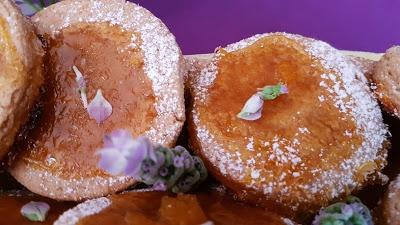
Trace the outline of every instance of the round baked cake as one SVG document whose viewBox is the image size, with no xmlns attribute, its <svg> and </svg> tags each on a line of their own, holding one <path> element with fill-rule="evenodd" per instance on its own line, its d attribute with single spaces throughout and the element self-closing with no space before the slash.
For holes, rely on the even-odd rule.
<svg viewBox="0 0 400 225">
<path fill-rule="evenodd" d="M 382 202 L 382 219 L 381 223 L 387 225 L 400 225 L 400 177 L 399 175 L 396 179 L 391 182 Z"/>
<path fill-rule="evenodd" d="M 181 130 L 185 117 L 183 89 L 183 77 L 184 65 L 182 55 L 174 37 L 163 23 L 144 8 L 122 0 L 89 0 L 79 1 L 67 0 L 55 4 L 39 12 L 32 18 L 38 33 L 46 44 L 46 82 L 37 111 L 24 138 L 17 143 L 16 148 L 17 153 L 9 169 L 12 175 L 31 191 L 54 199 L 67 200 L 77 200 L 96 197 L 122 190 L 135 183 L 131 178 L 123 176 L 111 176 L 97 168 L 99 157 L 96 153 L 103 145 L 104 136 L 117 129 L 126 129 L 134 136 L 146 135 L 152 142 L 173 147 Z"/>
<path fill-rule="evenodd" d="M 372 78 L 376 85 L 375 90 L 379 100 L 384 107 L 385 110 L 399 118 L 400 118 L 400 90 L 399 86 L 400 80 L 400 46 L 394 46 L 389 48 L 380 60 L 376 65 L 374 69 L 374 73 L 372 74 Z"/>
<path fill-rule="evenodd" d="M 190 84 L 192 103 L 189 115 L 189 132 L 191 145 L 195 151 L 203 160 L 211 173 L 220 181 L 235 192 L 240 199 L 260 204 L 290 215 L 301 215 L 316 211 L 330 202 L 364 186 L 370 182 L 387 178 L 379 172 L 385 166 L 388 130 L 382 120 L 381 110 L 369 89 L 366 78 L 359 69 L 337 50 L 323 42 L 296 35 L 281 33 L 273 33 L 254 36 L 223 48 L 218 49 L 211 63 L 204 68 L 199 76 L 193 78 Z M 237 116 L 249 98 L 262 87 L 279 84 L 288 89 L 274 100 L 265 100 L 260 118 L 256 120 L 245 120 Z"/>
<path fill-rule="evenodd" d="M 1 73 L 0 82 L 0 160 L 7 154 L 17 134 L 21 127 L 29 117 L 29 113 L 38 97 L 40 85 L 43 83 L 42 70 L 42 62 L 43 52 L 41 44 L 35 34 L 33 26 L 22 14 L 13 1 L 5 0 L 0 2 L 0 69 Z"/>
<path fill-rule="evenodd" d="M 170 195 L 164 192 L 145 191 L 143 192 L 129 192 L 118 195 L 114 195 L 86 201 L 69 210 L 62 214 L 54 224 L 57 225 L 92 225 L 100 224 L 139 225 L 152 225 L 156 224 L 173 225 L 211 225 L 215 224 L 222 225 L 244 225 L 248 224 L 267 225 L 296 225 L 291 220 L 260 208 L 243 204 L 222 196 L 218 193 L 208 192 L 196 194 L 180 194 L 176 196 Z"/>
</svg>

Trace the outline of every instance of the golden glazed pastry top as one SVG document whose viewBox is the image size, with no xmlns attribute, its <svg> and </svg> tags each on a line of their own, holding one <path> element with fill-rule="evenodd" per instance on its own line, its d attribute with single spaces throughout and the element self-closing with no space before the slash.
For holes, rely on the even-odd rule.
<svg viewBox="0 0 400 225">
<path fill-rule="evenodd" d="M 255 36 L 218 50 L 212 61 L 189 85 L 193 96 L 193 104 L 189 122 L 191 142 L 195 150 L 205 161 L 210 171 L 224 184 L 238 193 L 243 199 L 271 206 L 275 204 L 284 208 L 289 212 L 293 210 L 300 212 L 314 211 L 333 200 L 363 186 L 370 180 L 382 176 L 379 172 L 386 163 L 386 141 L 387 130 L 382 120 L 382 114 L 376 101 L 369 90 L 365 76 L 346 57 L 326 43 L 290 34 L 276 33 Z M 261 119 L 254 121 L 246 121 L 236 117 L 246 101 L 258 88 L 279 83 L 285 84 L 290 92 L 271 101 L 265 101 Z"/>
</svg>

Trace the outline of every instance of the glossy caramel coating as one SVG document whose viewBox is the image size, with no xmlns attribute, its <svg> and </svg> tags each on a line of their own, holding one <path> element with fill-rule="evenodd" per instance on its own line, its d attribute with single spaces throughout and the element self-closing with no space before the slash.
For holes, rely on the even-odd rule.
<svg viewBox="0 0 400 225">
<path fill-rule="evenodd" d="M 9 0 L 0 1 L 0 73 L 1 71 L 0 80 L 0 161 L 7 154 L 18 132 L 27 120 L 29 116 L 29 113 L 37 99 L 40 86 L 43 82 L 42 72 L 43 50 L 40 42 L 35 33 L 32 25 L 22 14 L 13 1 Z"/>
<path fill-rule="evenodd" d="M 385 147 L 387 130 L 382 122 L 381 111 L 368 89 L 364 75 L 344 56 L 327 44 L 298 36 L 278 33 L 256 36 L 218 50 L 211 63 L 196 77 L 191 81 L 192 103 L 189 124 L 190 141 L 193 147 L 206 163 L 209 170 L 224 184 L 237 193 L 239 198 L 266 206 L 287 214 L 300 216 L 314 212 L 334 199 L 347 194 L 381 175 L 379 172 L 385 164 Z M 283 95 L 272 101 L 265 101 L 261 119 L 254 121 L 242 120 L 236 117 L 246 101 L 257 89 L 266 85 L 274 85 L 280 83 L 285 84 L 289 90 L 288 95 Z M 375 132 L 365 132 L 367 126 Z M 356 81 L 358 77 L 362 77 L 361 81 Z"/>
<path fill-rule="evenodd" d="M 118 129 L 125 129 L 130 131 L 134 137 L 146 134 L 154 144 L 173 146 L 184 122 L 183 83 L 181 72 L 181 53 L 172 36 L 163 24 L 146 10 L 134 4 L 123 1 L 89 1 L 62 1 L 43 10 L 33 17 L 38 33 L 42 36 L 47 48 L 46 61 L 46 82 L 38 109 L 24 135 L 15 146 L 17 154 L 11 159 L 9 171 L 14 177 L 31 191 L 51 198 L 63 200 L 78 200 L 96 197 L 122 190 L 133 184 L 134 180 L 128 177 L 120 176 L 113 177 L 98 169 L 99 156 L 95 154 L 103 145 L 104 135 Z M 104 97 L 112 106 L 112 115 L 100 123 L 90 118 L 79 93 L 73 66 L 77 67 L 82 73 L 86 83 L 88 103 L 93 99 L 97 90 L 101 90 Z M 126 12 L 122 17 L 119 12 Z"/>
<path fill-rule="evenodd" d="M 236 202 L 217 193 L 184 194 L 180 194 L 176 196 L 160 192 L 132 192 L 119 195 L 114 195 L 109 197 L 110 204 L 99 212 L 92 215 L 81 218 L 75 223 L 73 222 L 77 218 L 73 216 L 74 209 L 66 212 L 57 220 L 56 225 L 70 225 L 75 224 L 80 225 L 104 224 L 125 225 L 199 225 L 207 222 L 211 222 L 216 225 L 229 225 L 233 224 L 240 225 L 266 224 L 271 225 L 279 224 L 283 225 L 290 224 L 294 224 L 289 219 L 285 219 L 278 215 L 267 211 L 263 209 Z M 74 216 L 85 214 L 82 211 Z M 83 209 L 86 203 L 82 203 L 81 208 Z M 86 210 L 90 210 L 87 206 Z"/>
</svg>

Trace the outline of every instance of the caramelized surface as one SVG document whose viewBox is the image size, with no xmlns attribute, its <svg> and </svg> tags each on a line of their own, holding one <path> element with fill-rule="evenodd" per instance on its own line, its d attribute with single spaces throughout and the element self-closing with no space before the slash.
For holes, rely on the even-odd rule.
<svg viewBox="0 0 400 225">
<path fill-rule="evenodd" d="M 203 149 L 199 153 L 203 155 L 210 169 L 224 184 L 237 191 L 250 190 L 257 195 L 257 200 L 265 198 L 266 193 L 274 197 L 268 198 L 291 206 L 307 198 L 315 199 L 316 208 L 329 198 L 330 190 L 314 193 L 306 188 L 324 171 L 336 169 L 360 147 L 362 140 L 360 136 L 355 133 L 356 125 L 351 115 L 340 112 L 328 91 L 319 85 L 322 81 L 331 86 L 335 85 L 332 80 L 320 78 L 322 74 L 335 73 L 323 68 L 319 61 L 312 58 L 299 43 L 280 35 L 274 35 L 262 38 L 246 48 L 231 52 L 221 49 L 217 64 L 217 76 L 207 91 L 207 99 L 203 102 L 198 102 L 195 106 L 199 114 L 200 125 L 206 128 L 226 153 L 213 152 L 207 147 L 208 143 L 201 143 Z M 249 97 L 253 95 L 258 89 L 268 85 L 275 85 L 279 83 L 287 85 L 289 93 L 270 101 L 265 101 L 261 119 L 254 121 L 246 121 L 236 117 Z M 360 174 L 356 174 L 357 179 L 364 180 L 365 171 L 360 168 Z M 225 166 L 227 173 L 222 175 L 221 164 Z M 351 138 L 346 136 L 347 132 L 353 134 Z M 229 157 L 231 165 L 226 162 Z"/>
<path fill-rule="evenodd" d="M 205 193 L 194 195 L 187 195 L 169 196 L 164 193 L 158 192 L 134 192 L 118 195 L 111 196 L 112 205 L 97 214 L 82 219 L 78 224 L 83 225 L 111 224 L 116 225 L 199 225 L 208 221 L 212 221 L 217 225 L 251 225 L 255 224 L 260 225 L 264 224 L 267 225 L 283 224 L 281 217 L 277 215 L 259 208 L 248 206 L 220 196 L 215 193 Z"/>
<path fill-rule="evenodd" d="M 82 24 L 63 29 L 54 39 L 46 38 L 48 43 L 46 59 L 47 65 L 46 81 L 34 127 L 28 134 L 25 140 L 19 143 L 20 157 L 25 161 L 65 177 L 89 177 L 102 174 L 96 169 L 98 158 L 94 155 L 96 150 L 102 146 L 104 135 L 116 129 L 129 129 L 134 136 L 141 134 L 149 128 L 156 114 L 153 105 L 155 101 L 151 86 L 151 82 L 143 72 L 143 55 L 138 47 L 140 43 L 140 37 L 136 35 L 135 48 L 131 48 L 132 33 L 122 31 L 119 27 L 106 24 Z M 101 89 L 104 97 L 109 101 L 113 108 L 112 115 L 100 124 L 90 118 L 81 101 L 77 87 L 76 76 L 72 69 L 73 65 L 77 66 L 83 75 L 87 85 L 87 95 L 89 103 L 94 97 L 97 89 Z"/>
<path fill-rule="evenodd" d="M 58 217 L 58 216 L 66 210 L 74 206 L 77 203 L 62 202 L 58 202 L 43 197 L 24 194 L 18 196 L 23 192 L 19 192 L 18 195 L 7 193 L 0 193 L 0 217 L 2 218 L 0 221 L 0 225 L 36 225 L 34 224 L 51 225 Z M 20 208 L 31 201 L 40 201 L 45 202 L 50 205 L 50 209 L 45 221 L 43 222 L 33 222 L 22 216 L 20 212 Z"/>
</svg>

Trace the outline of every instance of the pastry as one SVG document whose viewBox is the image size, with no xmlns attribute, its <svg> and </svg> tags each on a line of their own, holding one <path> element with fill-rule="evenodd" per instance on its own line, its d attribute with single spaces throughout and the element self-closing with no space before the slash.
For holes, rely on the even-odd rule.
<svg viewBox="0 0 400 225">
<path fill-rule="evenodd" d="M 386 111 L 396 116 L 396 117 L 400 117 L 399 113 L 400 107 L 400 84 L 399 86 L 400 78 L 400 46 L 394 46 L 386 51 L 384 55 L 375 67 L 374 72 L 372 78 L 376 85 L 375 91 L 377 95 L 379 100 L 384 107 Z"/>
<path fill-rule="evenodd" d="M 67 0 L 52 5 L 37 13 L 32 19 L 37 30 L 46 44 L 46 82 L 36 115 L 31 122 L 31 128 L 16 145 L 17 154 L 12 161 L 9 171 L 16 179 L 34 193 L 60 200 L 78 200 L 97 197 L 122 190 L 135 183 L 131 178 L 122 176 L 113 177 L 98 169 L 99 156 L 95 154 L 103 145 L 104 135 L 118 129 L 129 130 L 133 136 L 146 135 L 152 142 L 167 146 L 174 145 L 185 119 L 184 107 L 183 82 L 184 60 L 173 36 L 162 22 L 145 9 L 123 0 L 85 0 L 79 1 Z"/>
<path fill-rule="evenodd" d="M 216 193 L 202 193 L 194 195 L 180 194 L 176 196 L 169 195 L 164 192 L 153 192 L 130 192 L 118 195 L 89 200 L 62 214 L 54 224 L 57 225 L 89 225 L 93 224 L 138 225 L 173 225 L 177 224 L 182 225 L 213 225 L 229 225 L 233 224 L 238 225 L 262 224 L 275 225 L 295 225 L 295 223 L 288 219 L 262 209 L 242 204 L 221 196 Z"/>
<path fill-rule="evenodd" d="M 387 193 L 385 195 L 381 204 L 382 216 L 382 224 L 391 225 L 400 225 L 400 176 L 398 176 L 395 180 L 390 183 Z"/>
<path fill-rule="evenodd" d="M 285 33 L 276 33 L 255 36 L 218 50 L 210 62 L 202 71 L 200 75 L 189 79 L 192 101 L 188 122 L 190 141 L 194 150 L 203 160 L 211 173 L 225 185 L 237 193 L 239 198 L 294 216 L 309 214 L 326 205 L 334 199 L 342 197 L 378 178 L 386 178 L 379 172 L 386 165 L 387 129 L 383 123 L 380 109 L 369 88 L 362 72 L 341 53 L 324 42 Z M 261 87 L 279 84 L 288 88 L 288 93 L 269 101 L 265 100 L 260 119 L 251 121 L 240 119 L 237 115 L 250 97 Z"/>
<path fill-rule="evenodd" d="M 0 66 L 1 70 L 0 89 L 0 160 L 6 155 L 14 141 L 15 137 L 28 117 L 29 113 L 38 97 L 39 92 L 39 88 L 43 81 L 42 74 L 42 60 L 43 52 L 40 41 L 36 36 L 32 25 L 21 13 L 13 1 L 5 0 L 0 2 Z"/>
<path fill-rule="evenodd" d="M 372 79 L 372 75 L 374 71 L 374 69 L 377 63 L 377 61 L 371 60 L 366 58 L 353 56 L 348 56 L 351 62 L 356 66 L 358 66 L 361 71 L 365 76 L 367 78 L 368 82 L 373 82 Z"/>
</svg>

